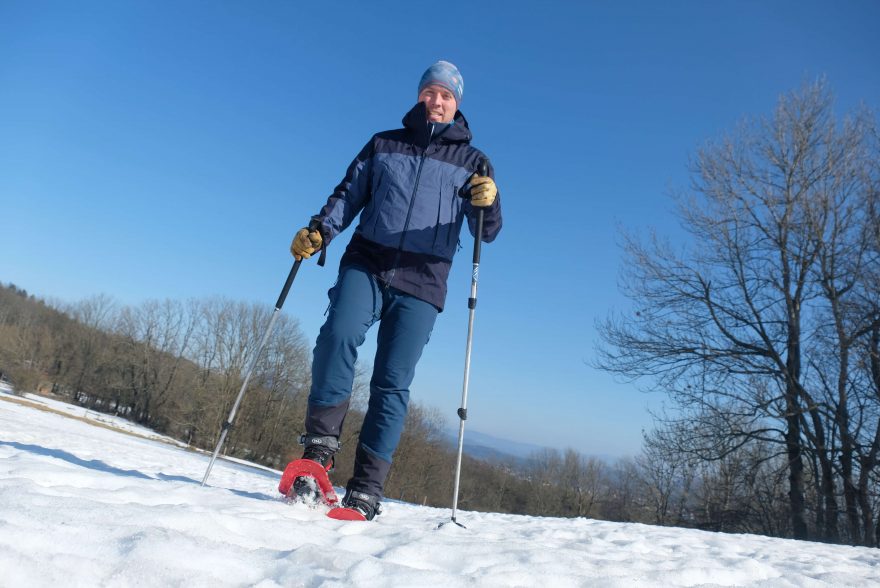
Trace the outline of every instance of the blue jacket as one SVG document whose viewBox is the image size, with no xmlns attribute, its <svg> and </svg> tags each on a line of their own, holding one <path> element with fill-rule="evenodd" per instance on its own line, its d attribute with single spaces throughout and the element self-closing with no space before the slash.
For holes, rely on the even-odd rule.
<svg viewBox="0 0 880 588">
<path fill-rule="evenodd" d="M 404 128 L 381 132 L 371 138 L 348 168 L 345 177 L 313 220 L 319 226 L 326 246 L 360 214 L 359 222 L 341 260 L 341 266 L 358 265 L 373 273 L 387 287 L 393 287 L 435 305 L 442 311 L 447 293 L 447 281 L 453 257 L 457 250 L 463 220 L 466 216 L 471 234 L 475 234 L 477 213 L 467 198 L 459 197 L 470 189 L 468 181 L 486 155 L 469 144 L 472 136 L 464 116 L 458 111 L 452 124 L 434 133 L 434 125 L 427 122 L 424 104 L 418 103 L 403 118 Z M 494 241 L 502 226 L 500 194 L 492 205 L 484 209 L 483 242 Z M 495 175 L 490 163 L 490 177 Z"/>
</svg>

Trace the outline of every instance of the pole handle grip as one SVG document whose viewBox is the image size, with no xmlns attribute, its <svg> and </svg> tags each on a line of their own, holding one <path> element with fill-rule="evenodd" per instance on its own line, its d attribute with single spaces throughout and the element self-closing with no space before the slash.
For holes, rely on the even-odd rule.
<svg viewBox="0 0 880 588">
<path fill-rule="evenodd" d="M 479 207 L 477 213 L 477 223 L 473 255 L 473 264 L 479 264 L 480 262 L 482 237 L 483 231 L 484 210 L 483 207 Z M 479 163 L 477 173 L 481 176 L 489 176 L 489 162 L 487 158 L 483 158 Z"/>
<path fill-rule="evenodd" d="M 294 263 L 290 271 L 283 288 L 276 303 L 275 307 L 276 311 L 281 309 L 285 301 L 294 280 L 301 264 L 303 260 L 296 260 Z"/>
<path fill-rule="evenodd" d="M 482 158 L 478 166 L 478 174 L 482 176 L 489 176 L 489 162 L 488 158 Z"/>
</svg>

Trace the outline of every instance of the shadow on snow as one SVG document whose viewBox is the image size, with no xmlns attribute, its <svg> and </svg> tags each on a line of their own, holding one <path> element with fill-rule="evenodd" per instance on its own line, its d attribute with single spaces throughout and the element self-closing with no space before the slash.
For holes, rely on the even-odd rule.
<svg viewBox="0 0 880 588">
<path fill-rule="evenodd" d="M 77 466 L 83 467 L 93 470 L 118 476 L 130 477 L 149 480 L 179 482 L 195 484 L 200 484 L 200 481 L 184 476 L 159 473 L 154 477 L 137 470 L 127 470 L 114 467 L 96 459 L 90 460 L 83 459 L 64 450 L 47 448 L 42 446 L 22 443 L 11 441 L 0 440 L 0 446 L 7 446 L 22 451 L 62 460 Z M 279 498 L 262 493 L 231 489 L 226 489 L 234 494 L 246 498 L 261 500 L 276 500 Z M 244 467 L 239 464 L 230 463 L 234 465 Z M 268 472 L 260 472 L 268 476 Z"/>
</svg>

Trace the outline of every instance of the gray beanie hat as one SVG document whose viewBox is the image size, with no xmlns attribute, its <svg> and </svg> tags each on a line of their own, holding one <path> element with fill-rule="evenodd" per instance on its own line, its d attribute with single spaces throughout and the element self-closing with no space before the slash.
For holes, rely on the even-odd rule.
<svg viewBox="0 0 880 588">
<path fill-rule="evenodd" d="M 419 83 L 418 92 L 420 93 L 427 85 L 437 84 L 449 90 L 454 95 L 457 105 L 461 104 L 463 93 L 463 79 L 459 71 L 456 66 L 449 62 L 441 60 L 432 65 L 424 72 Z"/>
</svg>

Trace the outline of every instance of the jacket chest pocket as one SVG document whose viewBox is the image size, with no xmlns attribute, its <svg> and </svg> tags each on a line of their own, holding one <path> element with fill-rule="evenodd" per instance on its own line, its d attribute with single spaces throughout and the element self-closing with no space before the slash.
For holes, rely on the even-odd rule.
<svg viewBox="0 0 880 588">
<path fill-rule="evenodd" d="M 412 193 L 412 182 L 411 177 L 415 175 L 412 170 L 413 162 L 404 157 L 386 154 L 376 157 L 371 186 L 371 200 L 365 208 L 361 224 L 367 235 L 385 244 L 385 239 L 380 238 L 389 232 L 401 232 Z"/>
</svg>

